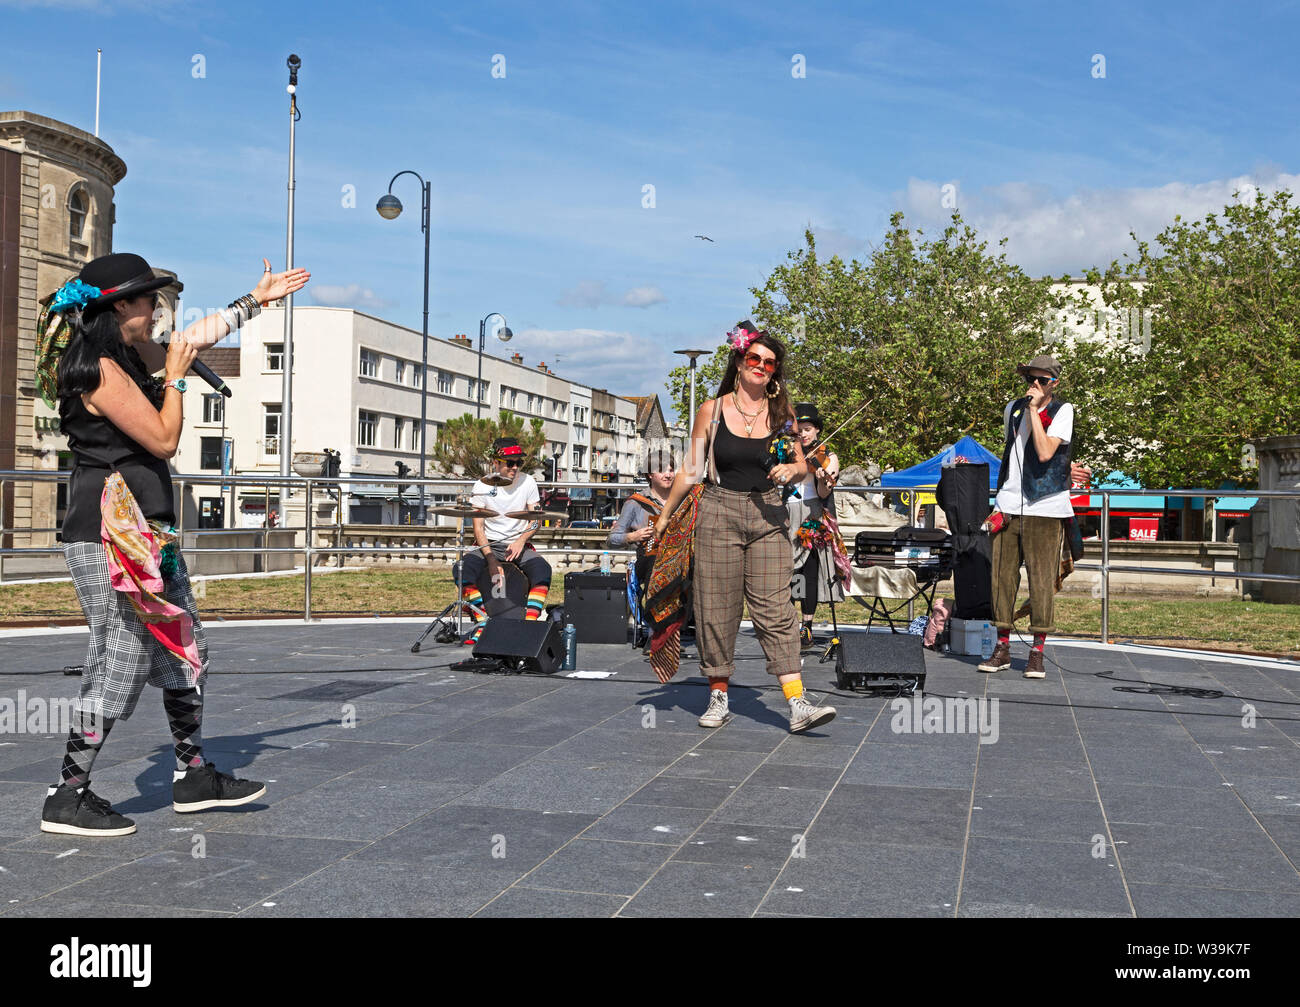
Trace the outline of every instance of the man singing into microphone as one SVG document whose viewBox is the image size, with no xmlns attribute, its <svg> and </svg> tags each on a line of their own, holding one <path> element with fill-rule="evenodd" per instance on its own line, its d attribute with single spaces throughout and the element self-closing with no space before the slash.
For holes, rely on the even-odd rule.
<svg viewBox="0 0 1300 1007">
<path fill-rule="evenodd" d="M 1043 650 L 1046 634 L 1052 631 L 1056 576 L 1061 557 L 1064 520 L 1072 517 L 1070 446 L 1073 433 L 1074 411 L 1071 405 L 1053 397 L 1062 367 L 1054 357 L 1041 355 L 1016 369 L 1028 384 L 1026 396 L 1008 404 L 1004 411 L 1004 447 L 995 506 L 1005 517 L 1005 524 L 994 536 L 992 566 L 994 619 L 998 630 L 998 641 L 992 656 L 978 667 L 981 672 L 999 672 L 1010 668 L 1010 637 L 1022 562 L 1029 577 L 1031 649 L 1023 677 L 1031 679 L 1045 679 Z"/>
</svg>

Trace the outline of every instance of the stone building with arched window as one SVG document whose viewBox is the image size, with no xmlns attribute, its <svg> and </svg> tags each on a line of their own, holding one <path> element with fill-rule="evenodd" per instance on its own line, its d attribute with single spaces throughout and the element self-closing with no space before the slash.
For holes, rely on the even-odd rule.
<svg viewBox="0 0 1300 1007">
<path fill-rule="evenodd" d="M 56 470 L 66 455 L 66 440 L 59 434 L 57 414 L 44 405 L 34 385 L 35 331 L 40 299 L 78 273 L 86 261 L 111 252 L 115 187 L 126 174 L 126 166 L 106 142 L 74 126 L 26 111 L 0 111 L 0 469 Z M 61 516 L 59 494 L 53 484 L 7 483 L 2 488 L 0 527 L 35 529 L 32 533 L 3 537 L 3 546 L 51 545 Z"/>
</svg>

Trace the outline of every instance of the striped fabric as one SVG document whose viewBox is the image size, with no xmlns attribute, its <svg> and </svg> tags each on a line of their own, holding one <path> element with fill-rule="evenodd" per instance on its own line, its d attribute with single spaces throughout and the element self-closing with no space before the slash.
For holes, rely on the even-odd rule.
<svg viewBox="0 0 1300 1007">
<path fill-rule="evenodd" d="M 78 704 L 81 712 L 110 719 L 129 718 L 146 683 L 165 689 L 184 690 L 192 689 L 188 665 L 172 656 L 149 632 L 126 597 L 113 589 L 103 544 L 98 542 L 71 542 L 64 545 L 64 555 L 90 632 Z M 175 575 L 166 581 L 164 595 L 168 601 L 187 612 L 192 620 L 194 640 L 201 663 L 199 686 L 206 680 L 208 665 L 206 635 L 197 610 L 183 558 L 179 558 Z"/>
<path fill-rule="evenodd" d="M 701 673 L 707 677 L 730 677 L 734 672 L 734 651 L 741 620 L 746 604 L 765 655 L 767 671 L 774 676 L 801 671 L 798 623 L 789 596 L 793 562 L 788 530 L 788 513 L 777 487 L 764 492 L 744 493 L 707 485 L 701 497 L 695 543 L 694 601 Z"/>
<path fill-rule="evenodd" d="M 530 588 L 527 600 L 525 619 L 531 621 L 537 621 L 545 607 L 549 587 L 548 583 L 534 585 Z"/>
</svg>

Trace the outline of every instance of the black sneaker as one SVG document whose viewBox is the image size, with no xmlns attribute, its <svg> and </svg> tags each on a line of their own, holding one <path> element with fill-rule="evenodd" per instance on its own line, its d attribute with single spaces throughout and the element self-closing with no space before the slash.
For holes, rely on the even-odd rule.
<svg viewBox="0 0 1300 1007">
<path fill-rule="evenodd" d="M 113 811 L 109 803 L 96 795 L 86 786 L 77 790 L 61 784 L 48 790 L 42 813 L 41 832 L 90 837 L 116 837 L 136 833 L 136 826 L 133 821 Z"/>
<path fill-rule="evenodd" d="M 192 813 L 218 807 L 234 807 L 252 802 L 266 793 L 265 783 L 240 780 L 218 771 L 213 763 L 205 763 L 202 768 L 196 767 L 189 769 L 183 778 L 173 782 L 173 810 L 179 813 Z"/>
</svg>

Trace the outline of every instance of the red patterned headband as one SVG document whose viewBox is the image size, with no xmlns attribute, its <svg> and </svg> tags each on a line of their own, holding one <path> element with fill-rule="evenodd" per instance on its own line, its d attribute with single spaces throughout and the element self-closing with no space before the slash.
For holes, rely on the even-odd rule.
<svg viewBox="0 0 1300 1007">
<path fill-rule="evenodd" d="M 498 457 L 514 457 L 523 455 L 523 449 L 518 445 L 511 445 L 501 448 L 497 453 Z"/>
<path fill-rule="evenodd" d="M 759 333 L 755 331 L 737 328 L 732 330 L 727 334 L 729 343 L 736 352 L 745 352 L 753 341 L 758 337 Z"/>
</svg>

